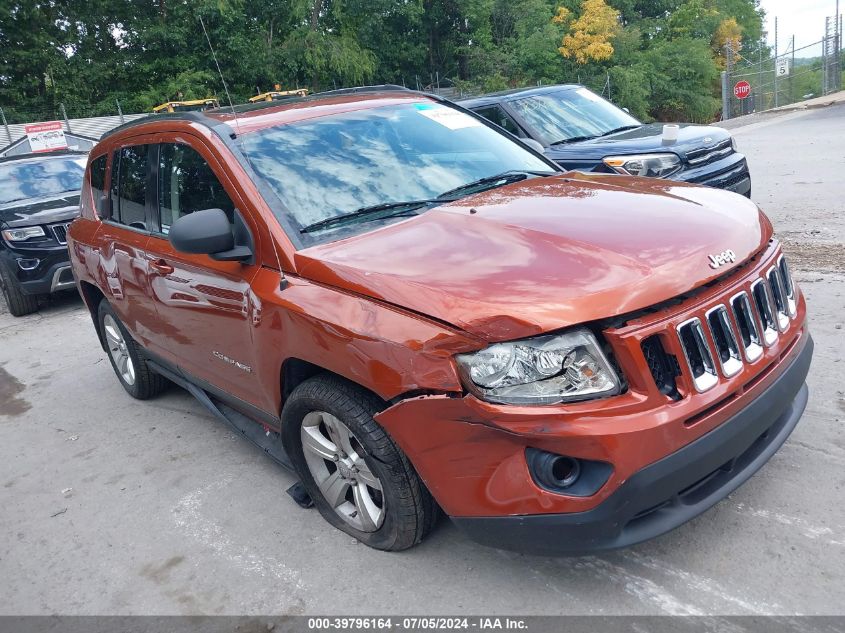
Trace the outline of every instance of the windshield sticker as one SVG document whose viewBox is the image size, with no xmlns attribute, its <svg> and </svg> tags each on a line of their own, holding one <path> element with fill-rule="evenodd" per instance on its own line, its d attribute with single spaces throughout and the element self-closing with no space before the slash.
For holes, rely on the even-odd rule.
<svg viewBox="0 0 845 633">
<path fill-rule="evenodd" d="M 443 106 L 437 106 L 426 104 L 418 104 L 416 107 L 420 114 L 450 129 L 455 130 L 465 128 L 482 126 L 483 124 L 475 118 L 457 110 Z"/>
<path fill-rule="evenodd" d="M 595 102 L 600 101 L 600 98 L 595 94 L 589 90 L 585 88 L 578 88 L 575 92 L 579 95 L 591 101 Z"/>
</svg>

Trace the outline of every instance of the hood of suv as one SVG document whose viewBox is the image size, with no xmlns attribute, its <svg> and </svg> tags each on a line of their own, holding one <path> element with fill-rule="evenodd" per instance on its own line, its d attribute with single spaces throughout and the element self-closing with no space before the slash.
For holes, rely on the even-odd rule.
<svg viewBox="0 0 845 633">
<path fill-rule="evenodd" d="M 358 236 L 298 251 L 296 269 L 306 278 L 388 302 L 451 324 L 489 341 L 514 339 L 637 310 L 677 296 L 722 275 L 757 252 L 771 238 L 771 224 L 752 202 L 733 193 L 658 179 L 638 179 L 608 175 L 574 173 L 547 178 L 536 178 L 467 197 L 406 220 Z M 734 253 L 734 260 L 712 269 L 710 257 L 727 252 Z"/>
<path fill-rule="evenodd" d="M 80 197 L 78 192 L 68 192 L 59 196 L 52 196 L 22 200 L 0 205 L 0 224 L 9 228 L 23 226 L 41 225 L 70 220 L 76 217 L 79 213 L 79 203 Z"/>
<path fill-rule="evenodd" d="M 664 143 L 662 139 L 663 123 L 654 123 L 608 136 L 573 143 L 552 146 L 546 149 L 546 155 L 554 160 L 563 160 L 567 159 L 582 160 L 588 159 L 598 162 L 605 157 L 615 155 L 670 152 L 678 154 L 684 159 L 687 152 L 714 146 L 730 138 L 729 132 L 722 128 L 689 124 L 680 124 L 678 140 L 671 143 Z"/>
</svg>

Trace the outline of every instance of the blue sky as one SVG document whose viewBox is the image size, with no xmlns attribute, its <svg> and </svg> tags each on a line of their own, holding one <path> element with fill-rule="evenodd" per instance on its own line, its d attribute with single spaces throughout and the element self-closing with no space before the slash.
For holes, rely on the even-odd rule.
<svg viewBox="0 0 845 633">
<path fill-rule="evenodd" d="M 766 28 L 768 32 L 768 44 L 774 44 L 774 17 L 778 16 L 778 48 L 779 52 L 786 49 L 794 33 L 796 49 L 820 40 L 824 35 L 825 16 L 833 16 L 836 10 L 836 0 L 761 0 L 760 5 L 766 12 Z M 799 56 L 812 56 L 820 54 L 820 50 L 818 46 L 802 51 L 798 51 Z M 840 0 L 839 5 L 840 14 L 845 12 L 845 0 Z"/>
</svg>

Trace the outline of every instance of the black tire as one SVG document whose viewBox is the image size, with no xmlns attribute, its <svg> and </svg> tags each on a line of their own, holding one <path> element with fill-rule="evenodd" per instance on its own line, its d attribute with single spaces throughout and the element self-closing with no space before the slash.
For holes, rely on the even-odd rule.
<svg viewBox="0 0 845 633">
<path fill-rule="evenodd" d="M 389 435 L 374 419 L 374 415 L 384 408 L 384 403 L 373 394 L 350 382 L 330 374 L 321 374 L 306 381 L 296 387 L 285 403 L 282 414 L 283 435 L 285 447 L 304 486 L 322 515 L 331 525 L 373 548 L 388 551 L 400 551 L 418 544 L 432 529 L 438 516 L 438 507 L 406 456 Z M 381 481 L 384 509 L 384 519 L 380 527 L 374 531 L 360 531 L 345 521 L 326 500 L 315 480 L 306 461 L 301 440 L 301 430 L 305 416 L 313 412 L 326 412 L 340 420 L 352 433 L 356 441 L 363 449 L 363 458 L 370 470 Z"/>
<path fill-rule="evenodd" d="M 1 264 L 0 267 L 0 286 L 9 310 L 12 315 L 17 317 L 27 315 L 38 311 L 38 295 L 25 294 L 20 287 L 18 283 Z"/>
<path fill-rule="evenodd" d="M 152 397 L 162 392 L 169 385 L 167 379 L 153 371 L 148 365 L 142 349 L 133 339 L 107 301 L 101 300 L 98 307 L 98 321 L 100 332 L 107 347 L 106 352 L 116 376 L 129 395 L 137 399 L 144 400 Z M 122 374 L 110 349 L 110 342 L 106 332 L 105 320 L 109 316 L 118 328 L 125 344 L 126 352 L 133 363 L 134 373 L 134 381 L 130 383 Z"/>
</svg>

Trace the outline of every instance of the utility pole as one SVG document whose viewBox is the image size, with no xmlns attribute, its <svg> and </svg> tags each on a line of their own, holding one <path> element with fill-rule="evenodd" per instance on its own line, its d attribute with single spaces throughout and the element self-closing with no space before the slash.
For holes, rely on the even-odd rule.
<svg viewBox="0 0 845 633">
<path fill-rule="evenodd" d="M 778 107 L 778 97 L 777 74 L 778 46 L 778 23 L 777 16 L 775 16 L 774 27 L 774 97 L 774 107 Z"/>
<path fill-rule="evenodd" d="M 729 41 L 724 44 L 725 50 L 726 70 L 721 73 L 722 87 L 722 98 L 723 120 L 730 119 L 732 114 L 731 109 L 732 105 L 729 90 L 729 85 L 731 81 L 732 63 L 732 51 Z"/>
<path fill-rule="evenodd" d="M 841 66 L 842 54 L 839 52 L 842 45 L 842 29 L 840 26 L 841 21 L 839 18 L 839 0 L 836 0 L 836 11 L 834 19 L 837 24 L 833 27 L 837 30 L 833 40 L 836 45 L 832 48 L 836 51 L 836 62 L 833 67 L 836 72 L 836 77 L 834 85 L 837 88 L 842 88 L 842 64 Z"/>
<path fill-rule="evenodd" d="M 763 93 L 762 89 L 763 85 L 763 50 L 765 46 L 765 40 L 762 36 L 759 45 L 758 78 L 757 87 L 754 94 L 755 102 L 755 111 L 761 111 L 764 109 L 763 98 Z"/>
<path fill-rule="evenodd" d="M 794 93 L 794 81 L 793 79 L 795 71 L 795 37 L 793 34 L 791 42 L 791 62 L 789 72 L 789 93 L 790 103 L 796 102 L 796 97 Z"/>
</svg>

